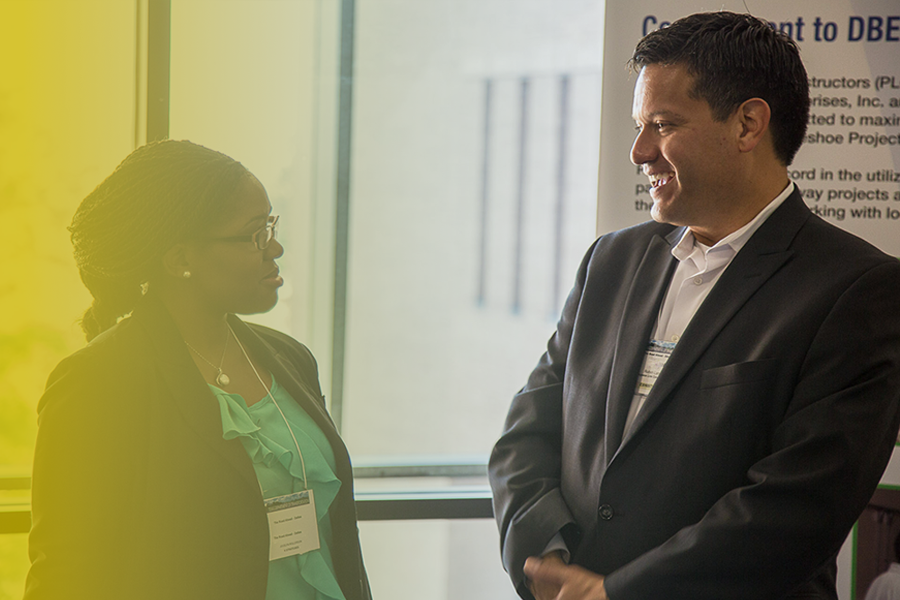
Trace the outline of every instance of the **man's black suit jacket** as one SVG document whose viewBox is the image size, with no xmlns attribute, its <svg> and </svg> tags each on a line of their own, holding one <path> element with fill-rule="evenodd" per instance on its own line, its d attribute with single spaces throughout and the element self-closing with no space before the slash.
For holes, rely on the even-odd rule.
<svg viewBox="0 0 900 600">
<path fill-rule="evenodd" d="M 250 460 L 238 439 L 224 441 L 218 406 L 163 305 L 148 294 L 130 316 L 60 363 L 51 375 L 39 408 L 39 428 L 34 462 L 32 526 L 29 551 L 32 562 L 26 585 L 25 600 L 140 599 L 202 599 L 264 600 L 268 568 L 268 525 L 260 488 Z M 347 600 L 367 600 L 370 595 L 359 546 L 350 461 L 345 447 L 324 407 L 314 358 L 306 347 L 286 335 L 258 325 L 247 325 L 232 315 L 229 323 L 242 342 L 316 422 L 332 445 L 342 486 L 329 511 L 333 527 L 333 553 L 338 580 Z"/>
<path fill-rule="evenodd" d="M 675 263 L 670 251 L 684 229 L 651 222 L 601 237 L 587 253 L 548 348 L 523 389 L 513 398 L 504 433 L 492 452 L 490 472 L 505 567 L 524 598 L 523 564 L 527 556 L 539 555 L 556 533 L 562 531 L 575 563 L 605 576 L 611 600 L 732 600 L 795 597 L 834 598 L 834 557 L 874 490 L 892 452 L 900 423 L 900 262 L 810 213 L 796 189 L 741 249 L 690 322 L 627 436 L 622 433 L 642 360 Z"/>
</svg>

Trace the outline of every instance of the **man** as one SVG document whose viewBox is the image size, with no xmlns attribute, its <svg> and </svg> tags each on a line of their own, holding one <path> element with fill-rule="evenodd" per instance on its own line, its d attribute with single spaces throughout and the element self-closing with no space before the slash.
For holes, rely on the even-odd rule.
<svg viewBox="0 0 900 600">
<path fill-rule="evenodd" d="M 588 251 L 546 353 L 512 402 L 505 429 L 491 456 L 490 474 L 505 566 L 522 598 L 629 600 L 835 598 L 835 556 L 876 486 L 893 449 L 900 417 L 900 262 L 811 214 L 786 171 L 803 140 L 809 109 L 807 76 L 794 42 L 750 15 L 723 12 L 691 15 L 643 38 L 631 59 L 637 76 L 633 110 L 638 132 L 630 156 L 651 180 L 654 221 L 601 237 Z"/>
<path fill-rule="evenodd" d="M 865 596 L 865 600 L 900 600 L 900 532 L 895 536 L 893 545 L 894 557 L 894 561 L 889 565 L 888 569 L 877 576 L 870 585 Z"/>
</svg>

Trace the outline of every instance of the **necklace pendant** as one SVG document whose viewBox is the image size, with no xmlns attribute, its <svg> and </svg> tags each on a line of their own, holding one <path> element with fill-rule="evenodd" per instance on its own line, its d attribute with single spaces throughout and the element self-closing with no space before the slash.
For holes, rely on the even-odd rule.
<svg viewBox="0 0 900 600">
<path fill-rule="evenodd" d="M 223 372 L 220 369 L 216 379 L 216 383 L 221 386 L 226 386 L 230 384 L 230 378 Z"/>
</svg>

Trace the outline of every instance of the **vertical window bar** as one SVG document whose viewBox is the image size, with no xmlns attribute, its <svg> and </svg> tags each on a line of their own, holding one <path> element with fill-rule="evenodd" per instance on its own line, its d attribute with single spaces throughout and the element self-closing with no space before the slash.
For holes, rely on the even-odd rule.
<svg viewBox="0 0 900 600">
<path fill-rule="evenodd" d="M 528 77 L 523 77 L 520 86 L 520 111 L 519 152 L 518 171 L 516 216 L 514 236 L 514 250 L 512 309 L 512 313 L 520 313 L 522 306 L 522 280 L 524 243 L 525 199 L 526 166 L 527 154 L 527 138 L 529 99 L 529 81 Z"/>
<path fill-rule="evenodd" d="M 135 149 L 146 142 L 146 92 L 147 72 L 146 68 L 147 54 L 146 36 L 147 16 L 147 0 L 135 0 L 135 63 L 134 67 L 135 83 L 134 127 L 133 138 Z"/>
<path fill-rule="evenodd" d="M 554 231 L 552 296 L 550 305 L 553 317 L 558 316 L 560 310 L 561 276 L 563 253 L 563 242 L 565 207 L 565 183 L 567 132 L 568 123 L 570 78 L 568 74 L 563 74 L 559 82 L 559 108 L 557 181 Z"/>
<path fill-rule="evenodd" d="M 171 0 L 149 0 L 148 8 L 147 95 L 147 142 L 168 139 L 169 132 L 170 72 Z"/>
<path fill-rule="evenodd" d="M 477 303 L 480 307 L 486 303 L 487 254 L 488 234 L 489 200 L 490 159 L 490 144 L 493 82 L 489 77 L 484 83 L 483 130 L 482 143 L 483 147 L 481 193 L 479 244 L 479 257 L 477 291 Z"/>
<path fill-rule="evenodd" d="M 351 137 L 354 52 L 355 0 L 342 0 L 339 100 L 338 148 L 335 238 L 334 294 L 331 415 L 339 431 L 341 430 L 345 357 L 348 263 Z"/>
</svg>

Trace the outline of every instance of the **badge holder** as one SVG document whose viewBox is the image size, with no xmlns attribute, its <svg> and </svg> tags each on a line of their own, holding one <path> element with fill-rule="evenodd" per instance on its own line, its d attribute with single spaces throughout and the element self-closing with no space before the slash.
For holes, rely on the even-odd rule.
<svg viewBox="0 0 900 600">
<path fill-rule="evenodd" d="M 301 492 L 277 497 L 265 500 L 270 533 L 269 557 L 270 561 L 315 550 L 320 547 L 313 490 L 308 489 Z"/>
<path fill-rule="evenodd" d="M 304 460 L 299 444 L 287 419 L 271 392 L 265 385 L 243 346 L 229 325 L 230 334 L 235 337 L 241 350 L 256 376 L 280 414 L 295 444 L 302 469 L 304 491 L 293 493 L 264 500 L 268 520 L 270 541 L 269 548 L 269 560 L 272 561 L 291 556 L 303 554 L 320 548 L 320 543 L 313 490 L 309 488 Z"/>
</svg>

